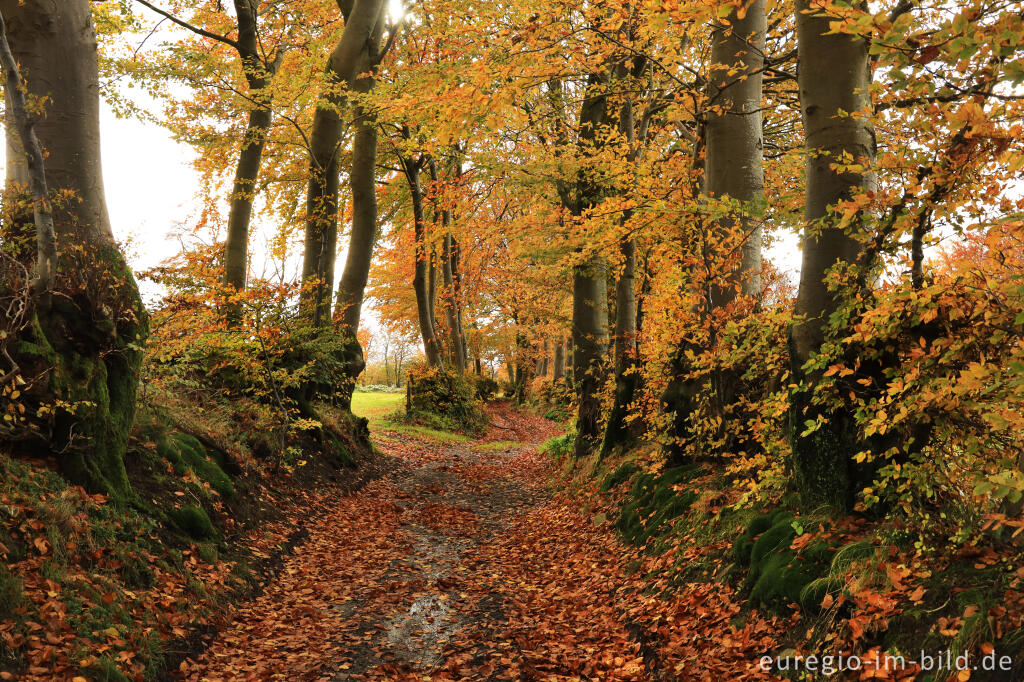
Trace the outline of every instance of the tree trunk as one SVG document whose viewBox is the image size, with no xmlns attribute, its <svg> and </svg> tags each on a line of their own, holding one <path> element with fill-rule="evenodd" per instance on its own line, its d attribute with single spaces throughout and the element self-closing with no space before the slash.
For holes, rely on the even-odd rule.
<svg viewBox="0 0 1024 682">
<path fill-rule="evenodd" d="M 56 239 L 61 248 L 60 266 L 54 290 L 62 294 L 40 304 L 28 328 L 22 331 L 18 359 L 25 377 L 42 377 L 24 389 L 25 400 L 54 409 L 52 418 L 43 425 L 49 442 L 27 445 L 37 457 L 45 448 L 56 454 L 68 478 L 123 502 L 132 495 L 122 461 L 134 416 L 142 345 L 147 334 L 147 322 L 133 276 L 113 238 L 104 195 L 100 150 L 97 47 L 88 0 L 38 0 L 20 5 L 16 0 L 0 0 L 0 10 L 7 19 L 11 51 L 22 68 L 30 98 L 46 98 L 44 115 L 35 123 L 35 132 L 46 155 L 47 178 L 51 192 L 73 192 L 75 199 L 56 206 L 53 214 Z M 29 182 L 29 170 L 17 140 L 14 125 L 7 125 L 7 191 L 16 196 Z M 7 113 L 12 111 L 9 91 Z"/>
<path fill-rule="evenodd" d="M 267 135 L 272 122 L 272 111 L 268 108 L 256 108 L 250 112 L 248 122 L 236 171 L 229 212 L 227 234 L 224 250 L 224 284 L 238 291 L 246 289 L 249 232 L 256 186 Z M 236 306 L 228 315 L 234 325 L 240 322 Z"/>
<path fill-rule="evenodd" d="M 445 235 L 442 259 L 442 270 L 446 299 L 446 313 L 452 351 L 452 360 L 458 374 L 463 374 L 466 367 L 465 345 L 461 325 L 461 316 L 460 305 L 456 293 L 455 279 L 453 272 L 454 258 L 453 260 L 454 241 L 450 233 Z"/>
<path fill-rule="evenodd" d="M 461 307 L 458 297 L 457 286 L 458 266 L 456 245 L 451 233 L 452 211 L 435 203 L 435 209 L 440 215 L 444 232 L 441 261 L 441 270 L 444 289 L 446 323 L 451 351 L 451 361 L 459 375 L 463 374 L 467 364 L 465 341 L 461 321 Z M 435 193 L 438 189 L 438 177 L 435 160 L 431 159 L 429 167 Z"/>
<path fill-rule="evenodd" d="M 604 262 L 595 256 L 582 265 L 573 267 L 573 372 L 578 404 L 577 423 L 576 454 L 581 457 L 590 453 L 596 445 L 600 435 L 599 423 L 600 407 L 599 392 L 605 377 L 605 357 L 607 350 L 607 283 Z"/>
<path fill-rule="evenodd" d="M 815 404 L 811 392 L 821 376 L 821 370 L 805 372 L 802 366 L 819 351 L 826 340 L 826 320 L 842 304 L 841 293 L 830 291 L 826 283 L 827 271 L 838 263 L 855 263 L 859 251 L 858 242 L 840 226 L 829 208 L 861 190 L 874 188 L 875 180 L 872 173 L 839 172 L 831 167 L 847 153 L 854 162 L 871 168 L 875 157 L 874 133 L 868 120 L 840 113 L 858 113 L 870 104 L 868 45 L 863 39 L 843 34 L 829 34 L 829 22 L 838 18 L 804 13 L 812 7 L 807 0 L 798 0 L 796 8 L 799 61 L 799 86 L 807 149 L 805 218 L 807 226 L 803 242 L 802 267 L 795 312 L 799 319 L 790 329 L 789 345 L 794 380 L 804 383 L 809 389 L 794 396 L 790 425 L 796 480 L 806 506 L 827 504 L 841 510 L 850 509 L 862 479 L 852 459 L 858 448 L 854 417 L 848 410 L 823 408 Z M 821 416 L 827 421 L 816 430 L 803 437 L 806 420 L 814 420 Z"/>
<path fill-rule="evenodd" d="M 10 118 L 8 122 L 9 140 L 18 137 L 28 179 L 28 192 L 32 202 L 33 221 L 36 232 L 36 253 L 34 273 L 31 289 L 37 295 L 49 295 L 55 283 L 58 264 L 58 249 L 52 208 L 46 176 L 44 154 L 29 113 L 17 60 L 12 52 L 7 36 L 5 21 L 0 13 L 0 58 L 5 76 L 7 101 Z M 6 374 L 0 380 L 0 384 L 5 384 L 14 376 Z M 17 145 L 10 145 L 9 150 L 16 150 Z"/>
<path fill-rule="evenodd" d="M 741 250 L 739 262 L 720 279 L 709 283 L 710 295 L 703 312 L 710 315 L 712 308 L 728 305 L 735 297 L 738 290 L 749 297 L 760 294 L 761 249 L 762 233 L 756 205 L 763 197 L 762 83 L 766 22 L 764 0 L 755 0 L 747 8 L 743 18 L 739 18 L 735 9 L 728 16 L 728 24 L 718 23 L 713 27 L 708 110 L 704 134 L 704 193 L 710 198 L 730 202 L 731 212 L 711 226 L 716 236 L 711 241 L 725 250 L 737 243 Z M 706 384 L 703 378 L 689 378 L 688 352 L 701 352 L 691 339 L 685 338 L 675 351 L 670 365 L 671 379 L 662 398 L 664 409 L 673 417 L 665 447 L 671 460 L 678 461 L 685 451 L 690 434 L 690 421 L 697 396 Z M 732 403 L 735 379 L 718 375 L 714 384 L 719 407 Z"/>
<path fill-rule="evenodd" d="M 306 225 L 302 274 L 303 290 L 299 301 L 305 317 L 316 326 L 326 326 L 330 320 L 331 304 L 337 245 L 337 214 L 339 202 L 339 158 L 342 128 L 341 113 L 348 104 L 345 98 L 333 92 L 316 109 L 310 141 L 310 177 L 307 190 Z M 344 30 L 328 61 L 327 70 L 333 84 L 354 88 L 360 65 L 366 65 L 364 52 L 384 19 L 384 0 L 353 0 L 346 15 Z"/>
<path fill-rule="evenodd" d="M 352 390 L 355 381 L 365 367 L 365 358 L 357 337 L 365 291 L 369 275 L 377 232 L 376 165 L 378 139 L 377 134 L 377 119 L 373 112 L 357 101 L 352 108 L 355 131 L 353 139 L 350 179 L 353 206 L 351 231 L 345 266 L 340 279 L 336 307 L 339 329 L 344 339 L 347 381 L 338 390 L 339 403 L 350 410 Z M 362 76 L 355 81 L 354 92 L 361 94 L 371 93 L 375 85 L 375 70 L 378 63 L 383 24 L 380 20 L 366 45 L 358 71 Z"/>
<path fill-rule="evenodd" d="M 247 0 L 235 0 L 238 29 L 237 50 L 240 56 L 254 108 L 250 111 L 236 170 L 229 212 L 227 233 L 224 250 L 224 285 L 237 291 L 246 289 L 249 232 L 257 182 L 267 138 L 273 118 L 269 85 L 277 64 L 266 66 L 260 56 L 256 6 Z M 229 305 L 227 311 L 228 323 L 233 326 L 241 322 L 241 311 L 238 305 Z"/>
<path fill-rule="evenodd" d="M 573 378 L 578 406 L 576 426 L 575 455 L 581 458 L 592 451 L 600 439 L 600 404 L 599 393 L 606 376 L 605 357 L 608 341 L 606 264 L 600 256 L 593 255 L 573 268 L 573 305 L 572 312 Z M 584 155 L 595 153 L 604 139 L 609 117 L 608 97 L 604 90 L 606 77 L 599 73 L 589 75 L 579 120 L 579 145 Z M 574 216 L 581 217 L 599 201 L 602 188 L 596 185 L 593 174 L 582 168 L 575 183 L 575 197 L 570 207 Z"/>
<path fill-rule="evenodd" d="M 634 439 L 634 435 L 627 424 L 628 409 L 639 386 L 639 372 L 633 371 L 636 364 L 636 335 L 637 305 L 635 285 L 636 257 L 636 246 L 632 236 L 625 236 L 620 241 L 619 247 L 623 262 L 622 272 L 616 283 L 615 296 L 614 363 L 615 391 L 612 408 L 609 414 L 601 449 L 602 457 L 617 447 L 629 446 Z M 632 101 L 626 101 L 620 114 L 619 128 L 626 138 L 630 146 L 629 161 L 634 164 L 639 156 L 636 126 Z M 624 225 L 632 217 L 632 211 L 625 211 L 622 220 Z M 645 137 L 645 130 L 641 137 Z"/>
<path fill-rule="evenodd" d="M 428 269 L 430 265 L 425 243 L 425 219 L 420 178 L 421 160 L 414 160 L 401 157 L 401 161 L 409 186 L 413 211 L 415 247 L 415 266 L 413 284 L 416 297 L 418 320 L 428 366 L 437 367 L 441 366 L 439 345 L 434 327 L 428 284 Z"/>
<path fill-rule="evenodd" d="M 361 309 L 368 280 L 377 230 L 377 210 L 375 177 L 377 142 L 376 118 L 358 105 L 353 108 L 357 125 L 353 143 L 351 181 L 353 200 L 353 217 L 349 247 L 345 266 L 340 280 L 337 301 L 337 309 L 341 330 L 355 337 L 361 318 Z"/>
<path fill-rule="evenodd" d="M 759 203 L 763 200 L 764 188 L 762 122 L 762 74 L 767 23 L 764 0 L 756 0 L 747 7 L 744 18 L 738 18 L 735 11 L 729 14 L 729 25 L 716 24 L 713 33 L 709 96 L 712 106 L 705 129 L 705 158 L 704 191 L 710 198 L 734 202 L 729 214 L 719 219 L 714 229 L 720 236 L 718 242 L 731 247 L 741 238 L 739 263 L 729 257 L 729 268 L 711 288 L 713 308 L 725 306 L 734 300 L 737 292 L 748 297 L 759 297 L 761 288 L 762 234 Z M 717 371 L 713 378 L 717 403 L 716 408 L 722 424 L 732 418 L 740 378 L 733 371 Z M 749 448 L 749 443 L 729 442 L 725 448 L 734 451 Z"/>
<path fill-rule="evenodd" d="M 754 203 L 762 200 L 764 189 L 762 123 L 762 78 L 766 30 L 765 0 L 754 0 L 747 8 L 743 18 L 737 18 L 735 9 L 728 17 L 729 25 L 717 23 L 713 31 L 709 93 L 711 109 L 708 113 L 705 131 L 705 193 L 711 198 L 732 200 L 739 203 L 737 211 L 718 221 L 719 232 L 724 236 L 737 229 L 743 236 L 739 268 L 713 287 L 715 307 L 725 305 L 734 298 L 738 284 L 743 295 L 753 296 L 760 292 L 762 231 Z"/>
<path fill-rule="evenodd" d="M 553 383 L 557 383 L 565 379 L 565 345 L 564 341 L 560 339 L 555 346 L 554 351 L 552 377 Z"/>
<path fill-rule="evenodd" d="M 633 402 L 638 385 L 639 374 L 634 370 L 637 361 L 636 352 L 636 312 L 635 271 L 636 265 L 635 242 L 627 237 L 620 242 L 621 253 L 624 260 L 623 271 L 616 283 L 616 313 L 614 335 L 614 355 L 615 393 L 602 444 L 602 456 L 608 453 L 614 448 L 627 445 L 634 439 L 627 422 L 629 404 Z"/>
<path fill-rule="evenodd" d="M 438 324 L 436 314 L 437 284 L 437 255 L 432 243 L 429 250 L 427 277 L 428 277 L 427 283 L 428 297 L 429 317 L 435 330 L 435 335 Z M 438 342 L 440 347 L 440 338 Z"/>
</svg>

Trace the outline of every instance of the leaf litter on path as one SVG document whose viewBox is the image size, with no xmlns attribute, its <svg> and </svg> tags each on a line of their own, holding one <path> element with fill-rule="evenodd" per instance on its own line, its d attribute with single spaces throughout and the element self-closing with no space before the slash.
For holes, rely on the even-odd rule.
<svg viewBox="0 0 1024 682">
<path fill-rule="evenodd" d="M 681 586 L 670 599 L 653 596 L 633 553 L 622 546 L 607 525 L 596 525 L 568 499 L 553 498 L 548 487 L 552 464 L 537 451 L 542 440 L 558 432 L 549 421 L 503 407 L 501 433 L 490 432 L 483 440 L 504 441 L 512 428 L 519 443 L 498 451 L 474 448 L 472 444 L 441 444 L 402 435 L 382 438 L 379 444 L 395 465 L 390 474 L 337 501 L 260 597 L 239 609 L 231 625 L 219 633 L 199 659 L 183 662 L 179 676 L 188 680 L 578 680 L 768 679 L 757 667 L 758 657 L 772 649 L 780 624 L 755 616 L 734 625 L 739 608 L 726 587 L 718 585 Z"/>
</svg>

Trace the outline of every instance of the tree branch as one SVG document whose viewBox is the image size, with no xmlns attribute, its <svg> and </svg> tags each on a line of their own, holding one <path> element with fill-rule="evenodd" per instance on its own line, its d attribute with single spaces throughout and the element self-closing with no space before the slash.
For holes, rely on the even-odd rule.
<svg viewBox="0 0 1024 682">
<path fill-rule="evenodd" d="M 195 26 L 152 4 L 146 0 L 135 0 L 135 1 L 176 24 L 198 35 L 223 43 L 232 47 L 238 51 L 240 48 L 239 43 L 225 36 L 220 35 Z"/>
<path fill-rule="evenodd" d="M 37 294 L 52 291 L 57 269 L 58 251 L 51 205 L 48 192 L 42 148 L 34 130 L 34 125 L 28 114 L 23 81 L 7 38 L 5 20 L 0 12 L 0 62 L 6 77 L 6 91 L 10 104 L 8 112 L 13 117 L 13 124 L 22 143 L 28 169 L 33 205 L 33 215 L 36 228 L 37 254 L 36 269 L 31 289 Z"/>
</svg>

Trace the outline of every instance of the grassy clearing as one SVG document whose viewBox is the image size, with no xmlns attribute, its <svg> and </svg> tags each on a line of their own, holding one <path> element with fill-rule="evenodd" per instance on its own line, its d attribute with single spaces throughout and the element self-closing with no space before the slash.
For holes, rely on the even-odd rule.
<svg viewBox="0 0 1024 682">
<path fill-rule="evenodd" d="M 466 435 L 419 425 L 408 424 L 403 422 L 405 395 L 401 393 L 371 392 L 356 391 L 352 398 L 352 411 L 356 416 L 368 418 L 371 434 L 378 437 L 384 432 L 408 436 L 445 444 L 463 443 L 471 441 L 472 437 Z"/>
<path fill-rule="evenodd" d="M 377 431 L 384 423 L 390 423 L 387 417 L 397 412 L 404 411 L 405 393 L 367 392 L 357 391 L 353 394 L 351 406 L 352 411 L 356 416 L 368 418 L 371 431 Z"/>
</svg>

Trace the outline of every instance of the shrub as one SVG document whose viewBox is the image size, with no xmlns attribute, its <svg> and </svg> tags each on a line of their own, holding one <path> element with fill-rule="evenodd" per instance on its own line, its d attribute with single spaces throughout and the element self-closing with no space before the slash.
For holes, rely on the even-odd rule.
<svg viewBox="0 0 1024 682">
<path fill-rule="evenodd" d="M 500 388 L 498 381 L 490 377 L 482 376 L 475 377 L 475 392 L 477 399 L 484 401 L 492 400 L 498 392 Z"/>
<path fill-rule="evenodd" d="M 556 461 L 558 461 L 567 456 L 571 456 L 574 450 L 575 434 L 572 432 L 560 437 L 554 437 L 546 441 L 540 448 L 541 452 Z"/>
<path fill-rule="evenodd" d="M 474 432 L 482 430 L 486 424 L 486 419 L 476 399 L 473 385 L 462 376 L 437 368 L 418 366 L 409 369 L 406 388 L 406 417 L 414 421 L 418 418 L 427 419 L 441 417 L 450 420 L 459 428 Z"/>
</svg>

